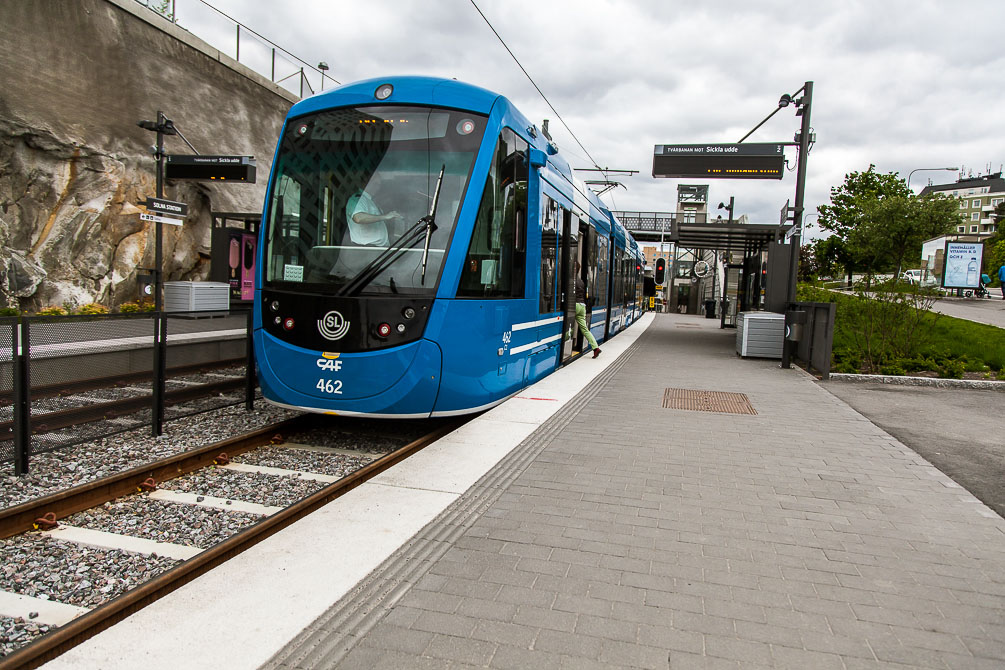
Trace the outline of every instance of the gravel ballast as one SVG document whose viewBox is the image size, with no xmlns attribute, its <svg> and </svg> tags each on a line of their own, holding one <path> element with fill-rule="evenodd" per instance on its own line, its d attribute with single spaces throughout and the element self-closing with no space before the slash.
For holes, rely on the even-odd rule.
<svg viewBox="0 0 1005 670">
<path fill-rule="evenodd" d="M 138 537 L 157 541 L 196 547 L 205 549 L 223 541 L 260 520 L 262 516 L 253 514 L 191 505 L 152 500 L 145 494 L 138 494 L 75 514 L 61 522 L 68 525 Z"/>
<path fill-rule="evenodd" d="M 3 557 L 3 565 L 0 569 L 0 589 L 15 593 L 68 604 L 92 608 L 111 599 L 169 569 L 180 562 L 175 559 L 129 553 L 124 551 L 96 548 L 60 541 L 36 532 L 0 540 L 0 553 Z"/>
<path fill-rule="evenodd" d="M 70 447 L 32 456 L 28 475 L 20 477 L 14 475 L 13 462 L 0 463 L 0 509 L 16 505 L 41 496 L 54 493 L 106 476 L 134 468 L 148 462 L 233 437 L 243 432 L 295 416 L 295 412 L 257 400 L 254 411 L 248 412 L 241 406 L 228 407 L 164 424 L 164 435 L 152 438 L 149 424 L 133 430 Z"/>
<path fill-rule="evenodd" d="M 324 487 L 325 483 L 292 476 L 261 475 L 212 467 L 207 468 L 164 482 L 160 488 L 202 495 L 207 495 L 228 500 L 237 500 L 271 506 L 288 506 Z"/>
<path fill-rule="evenodd" d="M 372 457 L 361 455 L 335 454 L 294 448 L 274 447 L 266 447 L 243 453 L 234 458 L 234 462 L 252 465 L 287 469 L 339 477 L 343 477 L 363 467 L 373 461 Z"/>
<path fill-rule="evenodd" d="M 50 631 L 54 627 L 30 620 L 26 620 L 20 617 L 10 617 L 0 616 L 0 657 L 6 656 L 21 647 L 31 642 Z"/>
</svg>

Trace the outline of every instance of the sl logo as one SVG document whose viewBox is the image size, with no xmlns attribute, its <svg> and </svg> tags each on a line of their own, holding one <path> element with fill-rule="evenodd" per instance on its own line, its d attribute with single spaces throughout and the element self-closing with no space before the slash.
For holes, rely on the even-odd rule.
<svg viewBox="0 0 1005 670">
<path fill-rule="evenodd" d="M 343 317 L 338 311 L 333 310 L 328 312 L 325 316 L 318 320 L 318 329 L 320 333 L 325 339 L 332 340 L 336 340 L 340 339 L 347 333 L 351 323 Z"/>
</svg>

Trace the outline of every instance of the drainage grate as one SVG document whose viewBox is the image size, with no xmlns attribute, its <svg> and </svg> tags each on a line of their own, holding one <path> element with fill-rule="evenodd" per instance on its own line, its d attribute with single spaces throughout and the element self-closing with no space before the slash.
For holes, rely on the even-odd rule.
<svg viewBox="0 0 1005 670">
<path fill-rule="evenodd" d="M 699 411 L 757 415 L 751 404 L 748 397 L 742 393 L 722 392 L 698 390 L 667 388 L 664 394 L 663 407 L 666 408 Z"/>
</svg>

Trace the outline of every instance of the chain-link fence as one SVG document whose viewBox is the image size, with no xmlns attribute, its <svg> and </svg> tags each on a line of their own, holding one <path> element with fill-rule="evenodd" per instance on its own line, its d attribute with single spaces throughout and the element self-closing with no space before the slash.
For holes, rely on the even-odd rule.
<svg viewBox="0 0 1005 670">
<path fill-rule="evenodd" d="M 15 455 L 14 444 L 14 413 L 15 409 L 14 392 L 16 351 L 17 347 L 15 339 L 18 322 L 16 318 L 0 318 L 0 462 L 12 461 Z"/>
<path fill-rule="evenodd" d="M 118 315 L 24 317 L 0 321 L 0 463 L 13 461 L 18 474 L 26 473 L 31 456 L 149 425 L 155 435 L 162 433 L 162 422 L 243 402 L 251 410 L 255 391 L 250 311 L 231 312 L 209 319 L 197 313 L 153 313 Z"/>
</svg>

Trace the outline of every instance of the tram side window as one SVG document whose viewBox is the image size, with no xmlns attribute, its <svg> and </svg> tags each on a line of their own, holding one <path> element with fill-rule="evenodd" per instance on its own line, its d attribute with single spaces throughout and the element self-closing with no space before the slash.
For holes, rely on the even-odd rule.
<svg viewBox="0 0 1005 670">
<path fill-rule="evenodd" d="M 608 302 L 609 262 L 609 238 L 602 236 L 597 236 L 597 251 L 596 258 L 597 265 L 594 302 L 594 306 L 606 306 Z"/>
<path fill-rule="evenodd" d="M 539 311 L 541 314 L 550 313 L 558 310 L 556 287 L 556 268 L 558 244 L 559 209 L 556 203 L 549 198 L 544 198 L 542 217 L 540 297 Z"/>
<path fill-rule="evenodd" d="M 474 230 L 463 268 L 457 293 L 458 297 L 502 298 L 519 298 L 524 296 L 526 264 L 527 179 L 528 175 L 527 158 L 528 144 L 509 129 L 504 129 L 497 144 L 477 215 Z"/>
</svg>

